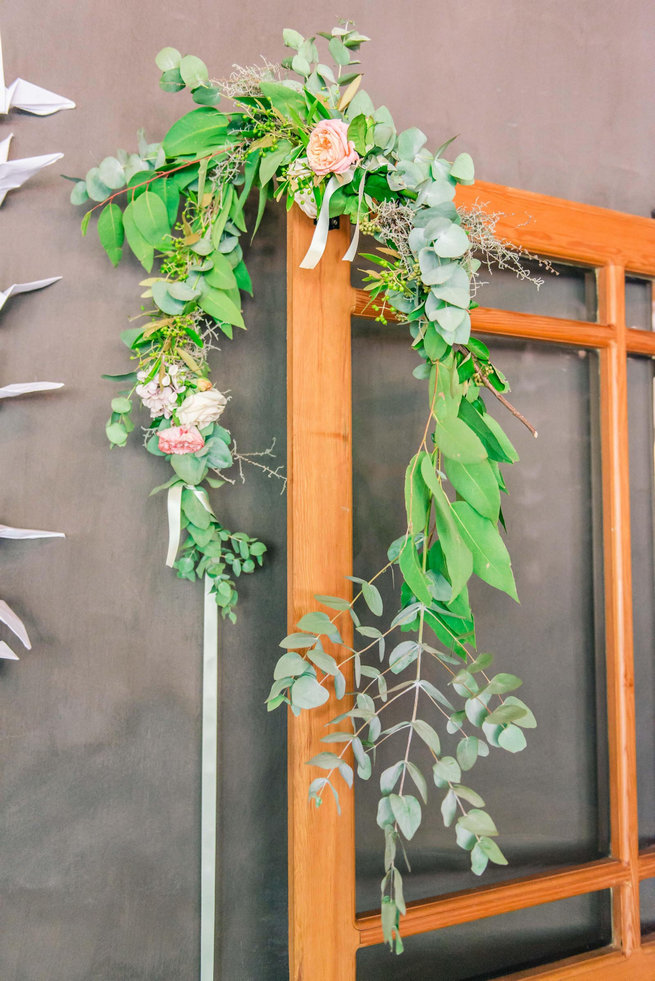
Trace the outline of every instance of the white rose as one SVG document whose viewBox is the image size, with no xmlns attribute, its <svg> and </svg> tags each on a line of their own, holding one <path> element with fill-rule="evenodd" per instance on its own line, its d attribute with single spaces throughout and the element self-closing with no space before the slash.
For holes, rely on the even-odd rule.
<svg viewBox="0 0 655 981">
<path fill-rule="evenodd" d="M 177 411 L 177 416 L 181 426 L 196 426 L 200 429 L 219 419 L 227 404 L 227 398 L 216 389 L 212 388 L 206 391 L 196 392 L 187 397 Z"/>
</svg>

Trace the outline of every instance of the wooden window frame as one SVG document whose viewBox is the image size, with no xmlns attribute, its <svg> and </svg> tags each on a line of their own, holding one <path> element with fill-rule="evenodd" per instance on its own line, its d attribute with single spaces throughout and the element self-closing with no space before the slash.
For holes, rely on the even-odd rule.
<svg viewBox="0 0 655 981">
<path fill-rule="evenodd" d="M 627 380 L 627 354 L 655 355 L 655 332 L 625 327 L 624 279 L 626 272 L 655 278 L 655 222 L 647 219 L 482 182 L 458 190 L 458 205 L 479 202 L 500 215 L 497 234 L 537 254 L 598 269 L 598 323 L 479 308 L 472 315 L 474 332 L 597 349 L 600 362 L 601 443 L 611 842 L 609 858 L 412 903 L 401 925 L 406 936 L 600 890 L 612 889 L 613 939 L 612 946 L 506 977 L 554 979 L 598 977 L 620 981 L 646 981 L 655 977 L 655 940 L 641 939 L 639 904 L 639 881 L 655 876 L 655 847 L 639 852 L 638 837 L 630 537 Z M 351 287 L 349 264 L 340 260 L 348 245 L 348 227 L 331 232 L 324 257 L 314 271 L 298 268 L 313 233 L 313 224 L 294 206 L 288 218 L 288 629 L 312 606 L 315 592 L 344 595 L 345 576 L 352 573 L 351 316 L 367 317 L 368 295 Z M 314 775 L 305 762 L 319 750 L 325 723 L 337 712 L 333 698 L 320 708 L 288 720 L 290 977 L 295 981 L 354 981 L 357 949 L 383 942 L 379 912 L 355 914 L 355 845 L 353 792 L 341 791 L 342 816 L 330 802 L 317 809 L 307 803 L 307 786 Z"/>
</svg>

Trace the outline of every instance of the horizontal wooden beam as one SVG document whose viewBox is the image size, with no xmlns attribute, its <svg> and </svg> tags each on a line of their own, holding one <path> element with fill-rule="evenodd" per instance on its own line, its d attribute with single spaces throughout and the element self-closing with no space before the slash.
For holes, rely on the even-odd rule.
<svg viewBox="0 0 655 981">
<path fill-rule="evenodd" d="M 538 340 L 594 348 L 609 347 L 613 338 L 613 329 L 605 325 L 573 320 L 480 307 L 472 311 L 472 327 L 475 332 Z M 374 319 L 378 315 L 371 307 L 371 298 L 365 291 L 355 290 L 354 295 L 353 315 L 367 319 Z M 390 310 L 384 314 L 390 322 L 403 322 L 403 318 L 395 316 Z"/>
<path fill-rule="evenodd" d="M 655 332 L 639 330 L 631 328 L 626 330 L 626 346 L 629 353 L 638 353 L 648 355 L 655 358 Z"/>
<path fill-rule="evenodd" d="M 648 878 L 655 877 L 655 846 L 640 853 L 638 864 L 639 878 L 643 880 Z"/>
<path fill-rule="evenodd" d="M 612 264 L 623 266 L 630 272 L 655 276 L 655 223 L 652 219 L 628 214 L 484 182 L 477 182 L 471 187 L 458 187 L 456 202 L 459 206 L 470 207 L 478 203 L 485 210 L 499 215 L 495 231 L 498 236 L 539 254 L 592 266 Z"/>
<path fill-rule="evenodd" d="M 411 935 L 501 914 L 561 899 L 609 888 L 629 880 L 630 872 L 624 864 L 615 860 L 607 859 L 572 868 L 450 894 L 410 904 L 401 922 L 403 935 Z M 380 913 L 376 911 L 356 917 L 356 925 L 360 933 L 360 947 L 383 943 Z"/>
<path fill-rule="evenodd" d="M 652 981 L 655 976 L 655 945 L 648 944 L 635 951 L 629 957 L 611 948 L 582 954 L 556 963 L 505 975 L 501 981 L 571 981 L 575 979 L 599 981 L 606 979 L 613 981 Z"/>
</svg>

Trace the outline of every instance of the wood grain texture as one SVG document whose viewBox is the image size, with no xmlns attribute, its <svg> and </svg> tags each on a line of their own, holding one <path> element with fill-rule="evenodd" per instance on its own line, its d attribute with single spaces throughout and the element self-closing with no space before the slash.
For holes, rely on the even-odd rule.
<svg viewBox="0 0 655 981">
<path fill-rule="evenodd" d="M 599 266 L 609 263 L 621 266 L 632 272 L 648 275 L 655 273 L 655 223 L 650 219 L 629 215 L 606 209 L 483 182 L 477 182 L 472 187 L 458 187 L 456 203 L 464 207 L 479 203 L 488 211 L 501 215 L 495 230 L 497 235 L 518 243 L 531 251 L 570 262 Z"/>
<path fill-rule="evenodd" d="M 626 338 L 624 295 L 624 271 L 622 267 L 608 264 L 600 270 L 598 282 L 601 315 L 614 332 L 614 343 L 601 353 L 601 435 L 605 587 L 605 624 L 607 671 L 610 782 L 611 844 L 613 856 L 630 866 L 630 876 L 614 893 L 614 939 L 629 954 L 640 942 L 638 871 L 638 832 L 633 649 L 631 575 Z"/>
<path fill-rule="evenodd" d="M 298 268 L 309 244 L 315 227 L 295 206 L 288 215 L 287 263 L 288 267 L 288 615 L 290 632 L 303 614 L 316 607 L 315 593 L 347 596 L 350 584 L 344 577 L 352 572 L 351 375 L 350 360 L 350 317 L 352 305 L 349 264 L 340 261 L 348 246 L 348 227 L 330 232 L 323 259 L 314 271 Z M 327 721 L 347 707 L 333 698 L 323 706 L 288 718 L 289 871 L 289 903 L 290 977 L 295 981 L 349 981 L 354 978 L 358 935 L 354 926 L 355 892 L 354 798 L 339 775 L 335 779 L 343 812 L 339 818 L 329 788 L 319 810 L 306 799 L 309 782 L 326 771 L 306 766 L 306 761 L 328 746 L 320 743 Z M 352 636 L 349 616 L 339 619 L 339 628 L 347 644 Z"/>
<path fill-rule="evenodd" d="M 548 902 L 610 887 L 627 881 L 631 874 L 623 863 L 613 860 L 599 861 L 556 872 L 523 878 L 496 885 L 472 889 L 432 899 L 409 904 L 401 925 L 403 935 L 411 935 L 514 911 Z M 383 942 L 379 913 L 361 915 L 357 920 L 361 947 Z"/>
</svg>

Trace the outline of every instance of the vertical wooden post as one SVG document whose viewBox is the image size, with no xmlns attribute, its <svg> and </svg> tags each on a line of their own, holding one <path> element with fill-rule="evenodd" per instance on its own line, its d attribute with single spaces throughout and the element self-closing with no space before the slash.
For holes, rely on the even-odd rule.
<svg viewBox="0 0 655 981">
<path fill-rule="evenodd" d="M 599 271 L 600 320 L 611 328 L 615 340 L 601 355 L 601 434 L 603 459 L 603 487 L 606 631 L 610 770 L 610 799 L 613 855 L 631 868 L 631 879 L 614 890 L 614 939 L 628 955 L 640 944 L 638 857 L 638 829 L 632 612 L 630 532 L 626 332 L 624 290 L 624 268 L 614 265 L 608 265 Z"/>
<path fill-rule="evenodd" d="M 350 284 L 350 263 L 340 261 L 348 246 L 348 227 L 329 232 L 325 254 L 314 271 L 298 268 L 311 240 L 315 226 L 294 206 L 289 214 L 287 245 L 288 294 L 288 615 L 290 632 L 303 614 L 317 606 L 314 593 L 348 596 L 346 575 L 352 572 L 351 363 L 350 358 L 350 320 L 354 297 Z M 327 746 L 319 742 L 328 720 L 348 707 L 332 698 L 323 706 L 288 718 L 289 870 L 289 904 L 290 976 L 293 981 L 355 981 L 355 953 L 359 937 L 355 925 L 354 805 L 352 791 L 337 777 L 342 813 L 339 817 L 329 788 L 320 809 L 307 801 L 307 789 L 311 780 L 326 773 L 306 765 L 306 761 Z M 352 625 L 346 613 L 337 624 L 345 641 L 350 643 Z"/>
</svg>

